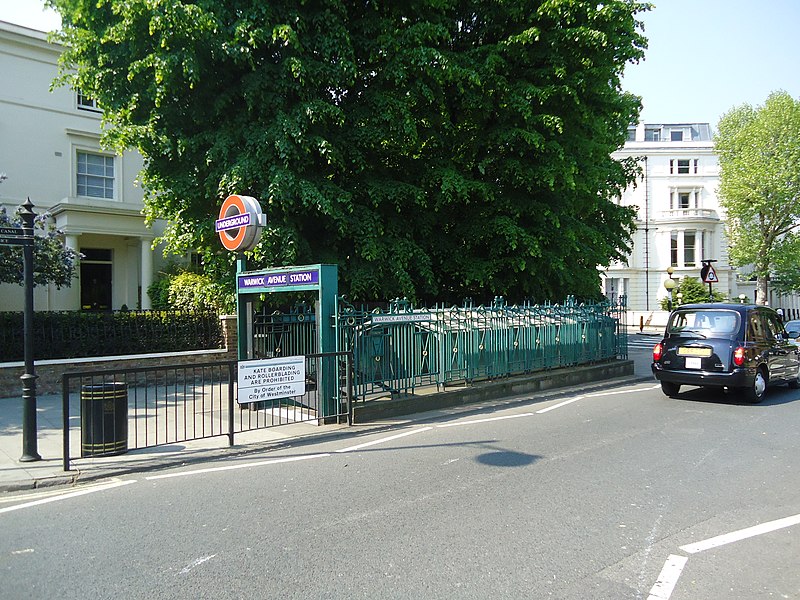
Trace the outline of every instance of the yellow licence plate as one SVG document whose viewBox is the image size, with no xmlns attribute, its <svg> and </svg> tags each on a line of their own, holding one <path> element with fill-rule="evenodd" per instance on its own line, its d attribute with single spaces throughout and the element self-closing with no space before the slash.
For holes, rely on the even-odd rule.
<svg viewBox="0 0 800 600">
<path fill-rule="evenodd" d="M 709 348 L 687 347 L 682 346 L 677 349 L 677 354 L 680 356 L 708 357 L 710 357 L 713 351 Z"/>
</svg>

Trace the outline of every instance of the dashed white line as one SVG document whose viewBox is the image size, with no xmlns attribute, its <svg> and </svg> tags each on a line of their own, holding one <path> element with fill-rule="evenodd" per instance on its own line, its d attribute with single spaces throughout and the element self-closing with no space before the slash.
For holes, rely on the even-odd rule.
<svg viewBox="0 0 800 600">
<path fill-rule="evenodd" d="M 585 397 L 585 396 L 581 395 L 571 399 L 543 409 L 536 411 L 536 414 L 543 414 L 550 411 L 557 409 L 575 402 Z"/>
<path fill-rule="evenodd" d="M 645 387 L 643 388 L 634 388 L 626 390 L 612 390 L 600 392 L 590 393 L 586 394 L 585 397 L 598 397 L 605 396 L 614 395 L 614 396 L 623 394 L 634 393 L 656 389 L 660 389 L 660 384 L 658 385 Z"/>
<path fill-rule="evenodd" d="M 593 398 L 607 396 L 614 396 L 624 394 L 641 392 L 657 388 L 661 386 L 651 386 L 644 388 L 636 388 L 628 390 L 613 390 L 609 391 L 592 393 L 581 395 L 575 397 L 557 404 L 539 410 L 534 414 L 543 414 L 570 404 L 585 398 Z"/>
<path fill-rule="evenodd" d="M 47 498 L 7 507 L 0 509 L 0 513 L 5 513 L 68 499 L 88 494 L 93 493 L 131 484 L 136 482 L 136 480 L 129 480 L 125 481 L 118 481 L 107 484 L 96 486 L 75 491 L 56 496 L 52 496 Z"/>
<path fill-rule="evenodd" d="M 144 478 L 147 480 L 154 480 L 172 478 L 193 475 L 216 472 L 241 469 L 269 465 L 274 464 L 313 459 L 331 456 L 330 452 L 318 454 L 290 457 L 281 458 L 252 462 L 201 469 L 151 476 Z"/>
<path fill-rule="evenodd" d="M 357 450 L 390 441 L 423 432 L 432 429 L 432 427 L 423 427 L 421 428 L 413 429 L 394 435 L 349 447 L 342 449 L 336 450 L 337 453 L 343 453 Z"/>
<path fill-rule="evenodd" d="M 442 428 L 484 423 L 488 422 L 532 416 L 534 413 L 526 412 L 528 413 L 522 413 L 488 418 L 454 422 L 436 425 L 437 428 Z"/>
</svg>

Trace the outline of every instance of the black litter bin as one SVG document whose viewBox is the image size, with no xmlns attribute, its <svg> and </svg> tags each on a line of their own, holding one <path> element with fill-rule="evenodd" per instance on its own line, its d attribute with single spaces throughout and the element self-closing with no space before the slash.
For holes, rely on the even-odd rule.
<svg viewBox="0 0 800 600">
<path fill-rule="evenodd" d="M 118 455 L 128 451 L 128 403 L 127 384 L 120 382 L 97 384 L 81 386 L 81 457 Z"/>
</svg>

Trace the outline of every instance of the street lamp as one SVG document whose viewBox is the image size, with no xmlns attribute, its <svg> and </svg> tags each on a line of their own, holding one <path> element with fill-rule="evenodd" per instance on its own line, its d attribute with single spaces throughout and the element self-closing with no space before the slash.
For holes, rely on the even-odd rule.
<svg viewBox="0 0 800 600">
<path fill-rule="evenodd" d="M 676 294 L 677 304 L 679 307 L 682 303 L 682 300 L 683 296 L 681 292 L 679 292 Z"/>
<path fill-rule="evenodd" d="M 744 304 L 746 299 L 746 295 L 744 294 L 740 294 L 738 298 L 739 298 L 741 304 Z"/>
<path fill-rule="evenodd" d="M 671 266 L 667 268 L 668 279 L 664 281 L 664 285 L 665 289 L 669 292 L 669 298 L 668 305 L 670 312 L 672 309 L 672 297 L 673 291 L 676 286 L 676 282 L 673 278 L 674 269 Z"/>
</svg>

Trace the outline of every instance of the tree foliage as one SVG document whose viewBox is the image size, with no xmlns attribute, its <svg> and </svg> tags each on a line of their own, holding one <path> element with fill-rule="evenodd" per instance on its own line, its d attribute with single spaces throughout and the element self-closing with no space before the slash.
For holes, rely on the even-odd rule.
<svg viewBox="0 0 800 600">
<path fill-rule="evenodd" d="M 734 108 L 723 116 L 719 123 L 715 144 L 720 163 L 720 201 L 726 212 L 731 262 L 739 266 L 751 266 L 757 278 L 757 303 L 764 304 L 767 300 L 767 283 L 771 275 L 787 289 L 800 289 L 797 230 L 800 225 L 800 103 L 784 91 L 771 93 L 764 105 L 755 108 L 747 104 Z"/>
<path fill-rule="evenodd" d="M 58 289 L 71 286 L 72 280 L 76 275 L 77 264 L 81 256 L 79 252 L 64 245 L 63 233 L 55 227 L 48 212 L 36 215 L 34 222 L 33 269 L 34 286 L 53 283 Z M 11 283 L 24 285 L 24 259 L 22 246 L 0 246 L 0 283 Z M 0 227 L 11 227 L 22 228 L 23 222 L 19 214 L 19 208 L 14 216 L 10 217 L 4 207 L 0 207 Z"/>
<path fill-rule="evenodd" d="M 636 16 L 650 6 L 634 0 L 611 0 L 601 3 L 578 0 L 405 0 L 352 2 L 317 0 L 312 2 L 245 0 L 49 0 L 63 16 L 62 80 L 94 96 L 105 111 L 106 142 L 119 148 L 134 146 L 145 156 L 146 209 L 149 219 L 165 218 L 170 224 L 165 234 L 168 252 L 200 251 L 210 275 L 230 279 L 234 257 L 221 251 L 212 226 L 222 200 L 232 192 L 258 197 L 270 220 L 259 245 L 248 257 L 248 268 L 314 263 L 339 263 L 341 288 L 354 298 L 377 299 L 403 295 L 416 299 L 454 299 L 492 294 L 535 299 L 596 294 L 599 287 L 598 267 L 623 259 L 629 248 L 634 213 L 613 200 L 632 180 L 634 165 L 611 160 L 610 153 L 622 145 L 627 126 L 638 118 L 639 99 L 621 91 L 620 77 L 626 63 L 641 59 L 646 43 Z"/>
</svg>

